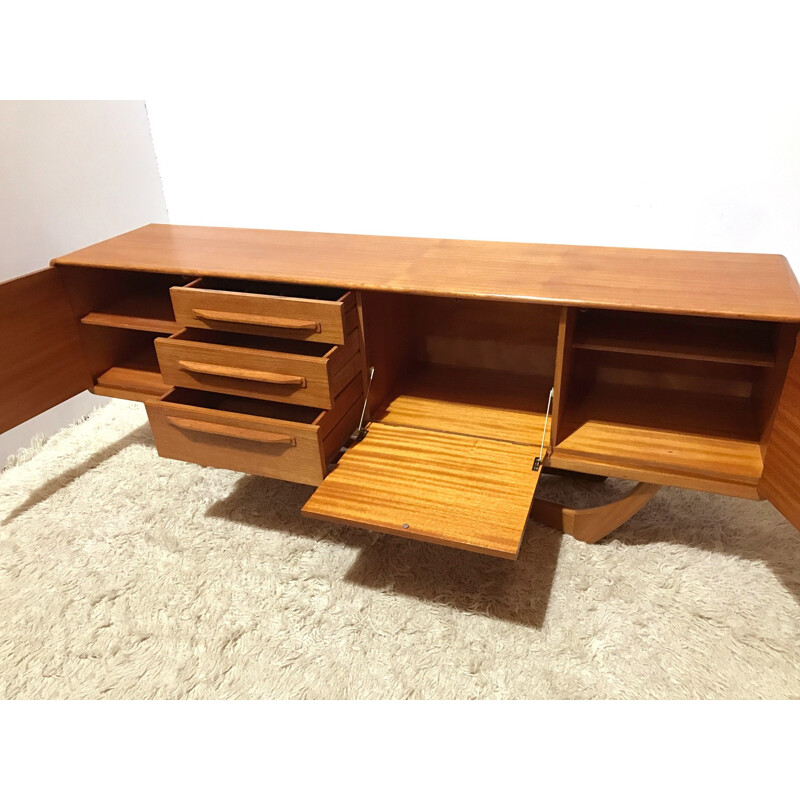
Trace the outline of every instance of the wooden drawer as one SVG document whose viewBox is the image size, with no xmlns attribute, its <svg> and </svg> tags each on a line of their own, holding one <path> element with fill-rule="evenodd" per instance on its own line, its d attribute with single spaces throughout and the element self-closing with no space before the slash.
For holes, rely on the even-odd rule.
<svg viewBox="0 0 800 800">
<path fill-rule="evenodd" d="M 187 327 L 341 344 L 358 328 L 358 318 L 354 295 L 348 291 L 326 287 L 305 286 L 255 281 L 239 281 L 224 279 L 202 278 L 182 287 L 171 287 L 170 292 L 177 322 Z"/>
<path fill-rule="evenodd" d="M 319 485 L 327 472 L 326 465 L 357 426 L 361 410 L 362 383 L 357 377 L 339 396 L 333 409 L 324 411 L 307 407 L 217 394 L 182 388 L 174 389 L 159 399 L 147 402 L 146 407 L 159 456 L 312 485 Z"/>
<path fill-rule="evenodd" d="M 333 406 L 335 398 L 360 371 L 360 356 L 357 337 L 351 337 L 346 345 L 330 345 L 326 343 L 278 339 L 196 329 L 186 329 L 170 338 L 157 339 L 155 345 L 164 382 L 171 385 L 329 409 Z"/>
</svg>

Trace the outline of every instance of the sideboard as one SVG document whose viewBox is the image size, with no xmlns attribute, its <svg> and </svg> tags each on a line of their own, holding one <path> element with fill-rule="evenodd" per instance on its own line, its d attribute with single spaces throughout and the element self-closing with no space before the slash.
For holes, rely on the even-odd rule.
<svg viewBox="0 0 800 800">
<path fill-rule="evenodd" d="M 307 516 L 515 559 L 529 515 L 590 543 L 613 531 L 664 485 L 768 501 L 800 528 L 800 290 L 784 256 L 510 243 L 160 225 L 149 225 L 53 260 L 48 268 L 0 285 L 0 430 L 7 430 L 81 391 L 144 402 L 160 456 L 317 486 L 302 510 Z M 546 469 L 635 480 L 628 495 L 594 509 L 573 509 L 536 497 L 539 477 Z"/>
</svg>

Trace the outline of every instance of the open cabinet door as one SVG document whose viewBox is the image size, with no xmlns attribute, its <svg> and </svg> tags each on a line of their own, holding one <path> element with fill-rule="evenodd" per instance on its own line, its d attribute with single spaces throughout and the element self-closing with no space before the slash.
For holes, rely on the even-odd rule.
<svg viewBox="0 0 800 800">
<path fill-rule="evenodd" d="M 83 358 L 79 334 L 74 316 L 56 268 L 50 268 L 0 284 L 0 434 L 92 386 L 91 374 Z"/>
<path fill-rule="evenodd" d="M 800 347 L 796 347 L 788 369 L 765 452 L 763 473 L 759 485 L 760 494 L 774 505 L 796 528 L 800 529 Z"/>
<path fill-rule="evenodd" d="M 539 447 L 456 434 L 372 422 L 365 438 L 345 452 L 337 465 L 303 508 L 303 513 L 311 517 L 512 559 L 517 557 L 540 472 L 532 469 Z"/>
</svg>

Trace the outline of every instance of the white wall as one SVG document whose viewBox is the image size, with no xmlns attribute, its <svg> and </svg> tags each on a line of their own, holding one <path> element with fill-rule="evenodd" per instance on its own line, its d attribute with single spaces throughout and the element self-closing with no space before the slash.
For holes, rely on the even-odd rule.
<svg viewBox="0 0 800 800">
<path fill-rule="evenodd" d="M 140 101 L 81 102 L 65 101 L 24 102 L 4 101 L 0 103 L 0 281 L 41 269 L 52 258 L 147 223 L 167 221 L 167 214 L 144 103 Z M 0 468 L 8 455 L 27 445 L 37 433 L 50 434 L 96 407 L 103 400 L 86 392 L 0 436 Z"/>
<path fill-rule="evenodd" d="M 195 64 L 194 79 L 217 90 L 214 97 L 147 101 L 172 222 L 180 223 L 564 243 L 783 253 L 800 269 L 800 97 L 795 38 L 796 3 L 696 3 L 424 3 L 315 6 L 312 14 L 303 4 L 282 4 L 251 25 L 237 25 L 237 36 L 212 64 Z"/>
</svg>

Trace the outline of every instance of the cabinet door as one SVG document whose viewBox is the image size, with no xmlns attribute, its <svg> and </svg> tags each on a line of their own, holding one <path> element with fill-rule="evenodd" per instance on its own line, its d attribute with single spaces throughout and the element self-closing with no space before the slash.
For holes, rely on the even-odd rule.
<svg viewBox="0 0 800 800">
<path fill-rule="evenodd" d="M 539 447 L 470 436 L 372 422 L 365 438 L 346 451 L 339 462 L 304 506 L 303 513 L 310 517 L 511 559 L 517 557 L 540 472 L 532 469 Z"/>
<path fill-rule="evenodd" d="M 796 528 L 800 529 L 800 347 L 796 347 L 789 366 L 765 452 L 764 468 L 759 487 L 760 494 L 772 503 Z"/>
<path fill-rule="evenodd" d="M 77 324 L 56 268 L 52 267 L 0 284 L 0 434 L 90 387 L 92 383 L 90 372 L 83 357 Z"/>
</svg>

